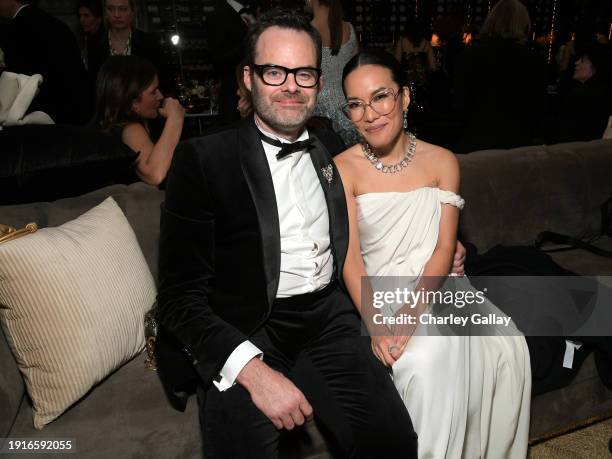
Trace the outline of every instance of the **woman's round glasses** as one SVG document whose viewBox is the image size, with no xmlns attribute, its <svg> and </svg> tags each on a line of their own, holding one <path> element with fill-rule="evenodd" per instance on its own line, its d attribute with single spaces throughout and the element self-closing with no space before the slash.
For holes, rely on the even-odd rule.
<svg viewBox="0 0 612 459">
<path fill-rule="evenodd" d="M 266 85 L 275 86 L 281 86 L 286 82 L 288 74 L 293 73 L 297 85 L 304 88 L 311 88 L 317 85 L 319 81 L 321 73 L 321 69 L 310 67 L 288 68 L 277 65 L 265 65 L 251 64 L 250 66 L 256 74 L 257 73 Z"/>
<path fill-rule="evenodd" d="M 368 106 L 380 116 L 384 116 L 390 113 L 394 110 L 400 91 L 395 91 L 391 89 L 384 89 L 373 95 L 368 103 L 366 103 L 360 99 L 352 99 L 342 105 L 342 111 L 351 121 L 358 122 L 362 120 L 365 114 L 366 107 Z"/>
</svg>

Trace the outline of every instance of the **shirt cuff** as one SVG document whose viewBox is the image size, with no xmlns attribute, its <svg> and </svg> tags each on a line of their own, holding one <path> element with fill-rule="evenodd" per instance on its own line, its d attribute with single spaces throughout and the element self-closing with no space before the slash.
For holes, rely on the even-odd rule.
<svg viewBox="0 0 612 459">
<path fill-rule="evenodd" d="M 221 380 L 217 381 L 213 380 L 213 383 L 218 390 L 222 392 L 233 386 L 238 375 L 243 368 L 249 361 L 255 357 L 259 357 L 261 361 L 263 358 L 263 352 L 252 343 L 247 340 L 238 345 L 230 355 L 224 365 L 219 374 Z"/>
</svg>

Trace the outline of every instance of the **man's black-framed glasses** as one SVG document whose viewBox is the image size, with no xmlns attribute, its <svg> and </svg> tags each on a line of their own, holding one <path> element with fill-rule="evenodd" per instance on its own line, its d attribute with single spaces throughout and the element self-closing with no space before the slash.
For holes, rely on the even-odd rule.
<svg viewBox="0 0 612 459">
<path fill-rule="evenodd" d="M 304 88 L 310 88 L 314 87 L 318 84 L 321 74 L 321 68 L 308 67 L 288 68 L 282 66 L 270 64 L 266 65 L 250 64 L 250 66 L 259 76 L 266 85 L 275 86 L 281 86 L 286 82 L 288 74 L 293 73 L 297 85 Z"/>
<path fill-rule="evenodd" d="M 394 110 L 398 96 L 402 92 L 387 88 L 381 90 L 373 95 L 368 103 L 366 103 L 360 99 L 351 99 L 342 105 L 342 111 L 348 118 L 354 122 L 358 122 L 362 120 L 365 114 L 366 107 L 368 106 L 378 114 L 384 116 L 390 113 Z"/>
</svg>

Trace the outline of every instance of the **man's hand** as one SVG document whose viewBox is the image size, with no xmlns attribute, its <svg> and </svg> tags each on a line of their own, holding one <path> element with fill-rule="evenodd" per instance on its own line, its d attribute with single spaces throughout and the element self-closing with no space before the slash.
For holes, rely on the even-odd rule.
<svg viewBox="0 0 612 459">
<path fill-rule="evenodd" d="M 301 425 L 312 416 L 313 409 L 301 391 L 287 378 L 279 372 L 274 370 L 257 358 L 253 358 L 243 368 L 236 379 L 249 393 L 254 404 L 264 415 L 270 419 L 277 429 L 285 429 L 290 430 Z"/>
<path fill-rule="evenodd" d="M 457 240 L 456 249 L 453 260 L 453 263 L 451 272 L 459 276 L 464 276 L 465 274 L 464 265 L 466 257 L 466 250 L 459 240 Z"/>
</svg>

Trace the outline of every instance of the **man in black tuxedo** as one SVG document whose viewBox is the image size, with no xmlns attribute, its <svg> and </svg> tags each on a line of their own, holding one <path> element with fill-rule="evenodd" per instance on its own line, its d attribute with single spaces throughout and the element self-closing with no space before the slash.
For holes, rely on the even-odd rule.
<svg viewBox="0 0 612 459">
<path fill-rule="evenodd" d="M 28 2 L 17 0 L 0 0 L 0 16 L 11 20 L 3 27 L 4 32 L 0 34 L 0 47 L 5 53 L 6 70 L 27 75 L 40 74 L 44 77 L 39 93 L 33 101 L 29 111 L 40 110 L 48 114 L 56 123 L 75 124 L 85 124 L 92 115 L 93 97 L 87 85 L 86 72 L 75 36 L 64 23 Z"/>
<path fill-rule="evenodd" d="M 388 372 L 371 351 L 369 337 L 362 336 L 360 319 L 344 288 L 341 277 L 348 241 L 348 220 L 343 186 L 326 145 L 337 150 L 327 132 L 303 128 L 313 111 L 320 84 L 321 38 L 300 13 L 277 10 L 264 15 L 249 37 L 247 52 L 250 64 L 244 70 L 244 82 L 252 92 L 255 116 L 222 132 L 182 143 L 176 150 L 161 216 L 158 360 L 162 381 L 177 380 L 182 376 L 175 361 L 163 349 L 174 343 L 189 357 L 198 379 L 198 396 L 206 456 L 228 458 L 277 457 L 280 430 L 298 427 L 313 415 L 331 435 L 344 458 L 417 457 L 417 439 L 409 416 L 393 385 Z"/>
</svg>

